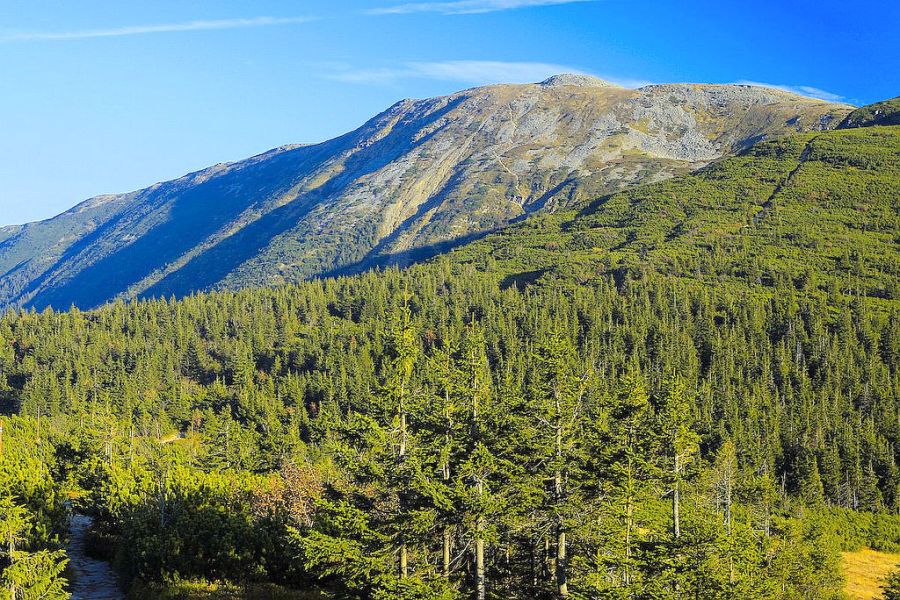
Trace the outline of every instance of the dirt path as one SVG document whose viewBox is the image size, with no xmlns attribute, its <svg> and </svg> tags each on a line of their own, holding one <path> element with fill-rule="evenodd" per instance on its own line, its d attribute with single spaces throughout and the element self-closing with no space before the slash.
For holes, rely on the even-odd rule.
<svg viewBox="0 0 900 600">
<path fill-rule="evenodd" d="M 96 560 L 88 556 L 85 549 L 85 540 L 92 523 L 91 518 L 84 515 L 74 514 L 71 519 L 69 532 L 70 536 L 70 542 L 67 551 L 74 577 L 71 593 L 71 600 L 122 600 L 124 596 L 119 587 L 117 578 L 115 573 L 107 562 Z"/>
</svg>

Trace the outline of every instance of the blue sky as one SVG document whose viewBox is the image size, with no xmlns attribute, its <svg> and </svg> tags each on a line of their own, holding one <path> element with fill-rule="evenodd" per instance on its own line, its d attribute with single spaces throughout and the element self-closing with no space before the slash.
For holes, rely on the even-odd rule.
<svg viewBox="0 0 900 600">
<path fill-rule="evenodd" d="M 320 141 L 352 129 L 401 98 L 432 96 L 496 81 L 534 82 L 560 71 L 582 71 L 635 87 L 646 82 L 755 82 L 788 87 L 813 95 L 860 104 L 900 95 L 900 3 L 895 1 L 723 0 L 411 0 L 258 0 L 254 1 L 0 0 L 0 225 L 46 218 L 96 194 L 132 190 L 222 161 L 237 160 L 282 144 Z"/>
</svg>

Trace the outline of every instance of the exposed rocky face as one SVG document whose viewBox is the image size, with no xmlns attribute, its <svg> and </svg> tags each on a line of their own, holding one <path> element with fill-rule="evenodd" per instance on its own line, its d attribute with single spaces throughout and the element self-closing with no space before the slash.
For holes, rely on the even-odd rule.
<svg viewBox="0 0 900 600">
<path fill-rule="evenodd" d="M 539 84 L 487 86 L 433 99 L 399 102 L 352 133 L 318 145 L 282 147 L 242 162 L 221 165 L 131 194 L 94 199 L 53 220 L 0 231 L 0 305 L 69 306 L 91 307 L 117 297 L 169 294 L 182 295 L 198 290 L 278 284 L 357 265 L 424 256 L 537 211 L 550 211 L 634 184 L 654 181 L 701 167 L 722 156 L 742 150 L 758 140 L 793 132 L 833 128 L 852 109 L 764 88 L 716 85 L 652 85 L 634 91 L 582 75 L 559 75 Z"/>
</svg>

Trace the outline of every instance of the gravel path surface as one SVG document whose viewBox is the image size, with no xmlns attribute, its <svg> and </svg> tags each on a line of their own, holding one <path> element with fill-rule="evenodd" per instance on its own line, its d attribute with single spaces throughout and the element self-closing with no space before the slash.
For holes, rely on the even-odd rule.
<svg viewBox="0 0 900 600">
<path fill-rule="evenodd" d="M 74 577 L 71 593 L 71 600 L 122 600 L 124 596 L 119 586 L 116 574 L 107 562 L 94 559 L 87 555 L 85 548 L 86 537 L 92 524 L 92 519 L 84 515 L 74 514 L 70 523 L 70 541 L 67 551 Z"/>
</svg>

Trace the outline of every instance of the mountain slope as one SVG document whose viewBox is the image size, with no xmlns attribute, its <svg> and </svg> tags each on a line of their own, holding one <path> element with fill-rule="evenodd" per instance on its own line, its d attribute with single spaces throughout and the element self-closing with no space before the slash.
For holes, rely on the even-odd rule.
<svg viewBox="0 0 900 600">
<path fill-rule="evenodd" d="M 472 264 L 493 273 L 507 285 L 521 286 L 561 281 L 590 281 L 613 273 L 621 284 L 652 271 L 702 286 L 729 285 L 756 293 L 792 287 L 801 293 L 866 296 L 895 307 L 900 295 L 900 126 L 850 129 L 798 135 L 759 144 L 738 156 L 724 159 L 693 174 L 607 196 L 581 208 L 533 218 L 452 252 L 442 259 L 457 264 Z"/>
<path fill-rule="evenodd" d="M 842 128 L 853 128 L 877 125 L 900 125 L 900 97 L 896 97 L 891 99 L 865 106 L 853 111 L 844 121 L 840 126 Z"/>
<path fill-rule="evenodd" d="M 557 76 L 541 84 L 479 88 L 429 100 L 400 102 L 353 132 L 318 145 L 282 147 L 242 162 L 217 166 L 133 193 L 93 199 L 50 221 L 0 230 L 0 306 L 94 307 L 116 297 L 185 294 L 199 290 L 277 284 L 309 277 L 353 264 L 368 265 L 385 258 L 428 255 L 444 244 L 468 239 L 540 210 L 550 212 L 627 186 L 686 173 L 764 138 L 835 127 L 851 109 L 773 90 L 743 86 L 663 85 L 627 90 L 587 77 Z"/>
</svg>

